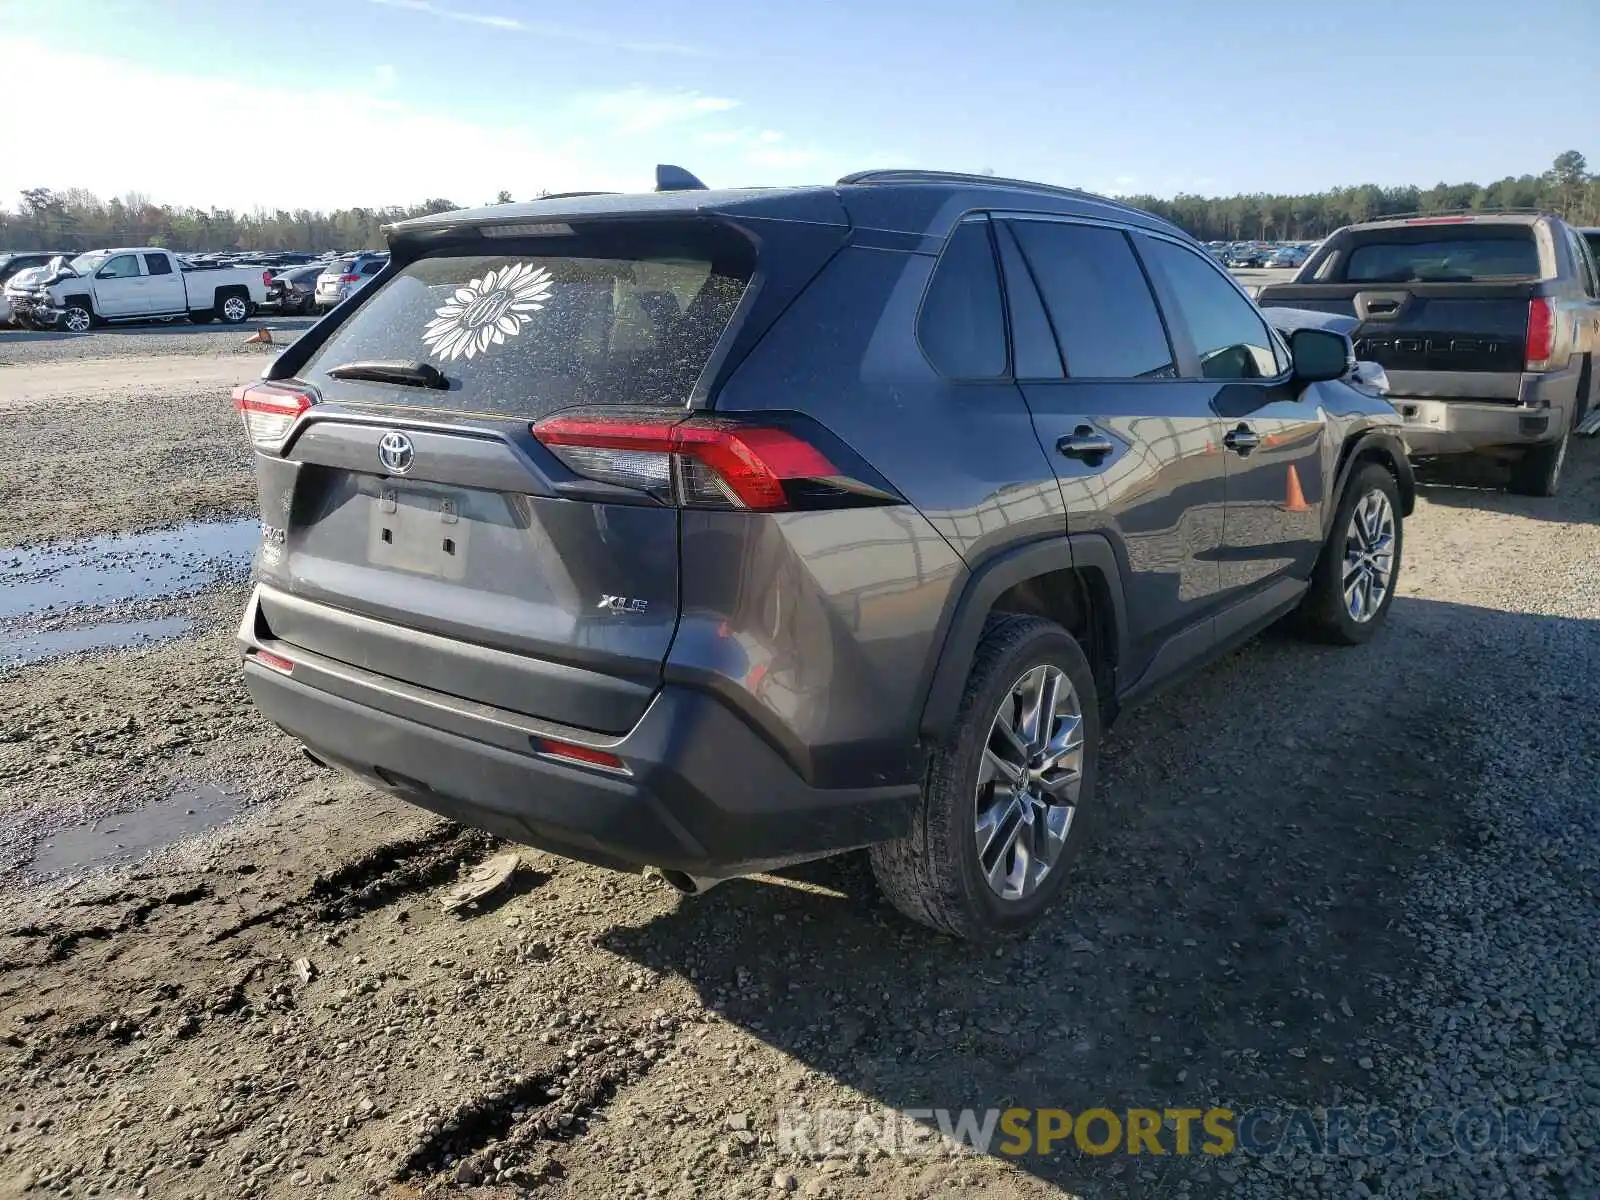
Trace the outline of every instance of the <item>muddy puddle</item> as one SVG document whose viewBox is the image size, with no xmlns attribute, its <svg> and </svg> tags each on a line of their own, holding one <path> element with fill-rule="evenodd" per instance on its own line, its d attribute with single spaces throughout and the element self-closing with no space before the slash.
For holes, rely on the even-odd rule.
<svg viewBox="0 0 1600 1200">
<path fill-rule="evenodd" d="M 108 534 L 80 541 L 55 543 L 33 548 L 0 550 L 0 621 L 57 610 L 86 606 L 108 606 L 135 601 L 189 595 L 246 571 L 259 539 L 259 524 L 251 518 L 227 521 L 198 523 L 141 534 Z"/>
<path fill-rule="evenodd" d="M 36 875 L 53 875 L 129 864 L 184 840 L 219 828 L 245 810 L 245 798 L 209 783 L 179 787 L 166 798 L 131 812 L 108 816 L 87 825 L 71 826 L 39 839 L 25 868 Z"/>
<path fill-rule="evenodd" d="M 64 629 L 8 631 L 0 628 L 0 669 L 37 663 L 83 651 L 132 648 L 180 637 L 193 629 L 193 622 L 187 618 L 174 616 L 130 621 L 111 621 Z"/>
<path fill-rule="evenodd" d="M 182 636 L 194 627 L 188 618 L 170 614 L 147 615 L 155 602 L 185 598 L 216 584 L 246 577 L 259 537 L 259 524 L 252 519 L 193 523 L 143 534 L 113 534 L 37 547 L 0 549 L 0 671 L 86 651 L 132 648 Z M 123 605 L 141 605 L 142 611 L 116 612 Z"/>
</svg>

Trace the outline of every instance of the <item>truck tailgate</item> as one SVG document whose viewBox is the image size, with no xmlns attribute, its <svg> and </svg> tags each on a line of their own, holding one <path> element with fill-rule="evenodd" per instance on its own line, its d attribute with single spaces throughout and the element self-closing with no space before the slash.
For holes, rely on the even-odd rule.
<svg viewBox="0 0 1600 1200">
<path fill-rule="evenodd" d="M 1395 395 L 1425 398 L 1517 401 L 1524 362 L 1529 305 L 1538 285 L 1531 283 L 1411 283 L 1405 284 L 1284 284 L 1265 287 L 1257 299 L 1262 307 L 1283 306 L 1353 315 L 1360 323 L 1351 335 L 1358 358 L 1383 365 Z"/>
</svg>

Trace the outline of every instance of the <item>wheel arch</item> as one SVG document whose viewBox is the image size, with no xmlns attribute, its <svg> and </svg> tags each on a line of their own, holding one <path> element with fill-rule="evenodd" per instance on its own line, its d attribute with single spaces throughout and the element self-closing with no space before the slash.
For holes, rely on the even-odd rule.
<svg viewBox="0 0 1600 1200">
<path fill-rule="evenodd" d="M 1352 475 L 1365 462 L 1375 462 L 1389 470 L 1395 478 L 1400 497 L 1402 516 L 1409 516 L 1413 512 L 1416 496 L 1415 478 L 1404 443 L 1396 434 L 1383 430 L 1370 429 L 1347 438 L 1341 449 L 1335 481 L 1326 510 L 1326 521 L 1331 523 L 1334 510 Z"/>
<path fill-rule="evenodd" d="M 1126 660 L 1128 634 L 1124 596 L 1118 560 L 1109 541 L 1099 534 L 1080 534 L 1034 542 L 997 553 L 973 569 L 955 604 L 923 704 L 919 732 L 926 739 L 944 738 L 954 726 L 959 705 L 987 620 L 993 612 L 1017 612 L 1046 617 L 1065 626 L 1084 644 L 1104 707 L 1114 701 L 1116 665 Z"/>
</svg>

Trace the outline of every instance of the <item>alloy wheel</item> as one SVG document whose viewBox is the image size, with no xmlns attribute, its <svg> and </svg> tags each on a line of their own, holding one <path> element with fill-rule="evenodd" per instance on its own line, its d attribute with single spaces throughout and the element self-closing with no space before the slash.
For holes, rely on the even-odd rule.
<svg viewBox="0 0 1600 1200">
<path fill-rule="evenodd" d="M 1010 687 L 991 725 L 979 770 L 975 808 L 975 836 L 979 866 L 990 889 L 1003 900 L 1014 901 L 1032 896 L 1060 858 L 1075 818 L 1081 788 L 1084 757 L 1084 731 L 1081 702 L 1070 680 L 1060 668 L 1046 664 L 1030 669 Z"/>
<path fill-rule="evenodd" d="M 1364 624 L 1378 613 L 1390 591 L 1394 565 L 1395 523 L 1394 511 L 1387 495 L 1380 489 L 1375 488 L 1364 495 L 1353 509 L 1346 537 L 1343 589 L 1346 611 L 1354 622 Z"/>
<path fill-rule="evenodd" d="M 88 310 L 79 306 L 74 306 L 67 309 L 63 318 L 63 326 L 68 332 L 79 333 L 87 332 L 92 326 L 92 317 Z"/>
<path fill-rule="evenodd" d="M 224 319 L 232 323 L 242 322 L 248 315 L 248 310 L 245 301 L 239 297 L 233 296 L 226 299 L 222 306 L 222 314 Z"/>
</svg>

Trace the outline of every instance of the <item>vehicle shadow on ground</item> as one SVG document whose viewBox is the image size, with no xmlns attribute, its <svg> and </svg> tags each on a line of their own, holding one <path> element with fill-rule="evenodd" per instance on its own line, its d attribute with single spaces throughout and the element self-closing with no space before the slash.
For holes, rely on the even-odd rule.
<svg viewBox="0 0 1600 1200">
<path fill-rule="evenodd" d="M 1124 715 L 1107 744 L 1097 834 L 1056 914 L 1026 941 L 963 946 L 906 922 L 877 898 L 862 854 L 789 871 L 790 886 L 734 880 L 641 927 L 612 930 L 601 942 L 619 955 L 690 982 L 709 1008 L 805 1065 L 858 1091 L 873 1105 L 912 1108 L 1198 1108 L 1347 1102 L 1351 1089 L 1373 1095 L 1372 1061 L 1418 1051 L 1377 1017 L 1416 993 L 1422 952 L 1399 927 L 1396 905 L 1419 858 L 1479 842 L 1465 806 L 1485 772 L 1474 716 L 1537 702 L 1523 693 L 1540 675 L 1536 659 L 1560 655 L 1563 620 L 1398 597 L 1388 630 L 1361 649 L 1317 648 L 1274 630 L 1163 699 Z M 1051 1155 L 1016 1158 L 1021 1169 L 1075 1193 L 1143 1195 L 1185 1181 L 1195 1195 L 1233 1195 L 1238 1163 L 1196 1153 L 1176 1158 L 1171 1131 L 1162 1135 L 1169 1157 L 1086 1156 L 1066 1142 Z M 774 1079 L 774 1102 L 781 1111 L 795 1096 Z M 1514 679 L 1502 668 L 1508 654 L 1527 657 Z M 1600 623 L 1580 622 L 1584 637 L 1600 634 Z"/>
<path fill-rule="evenodd" d="M 1417 468 L 1419 493 L 1430 502 L 1453 508 L 1464 508 L 1561 523 L 1600 523 L 1600 438 L 1575 437 L 1570 441 L 1559 493 L 1554 497 L 1531 497 L 1511 494 L 1505 490 L 1509 474 L 1506 465 L 1483 459 L 1438 460 Z"/>
</svg>

